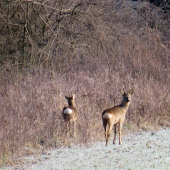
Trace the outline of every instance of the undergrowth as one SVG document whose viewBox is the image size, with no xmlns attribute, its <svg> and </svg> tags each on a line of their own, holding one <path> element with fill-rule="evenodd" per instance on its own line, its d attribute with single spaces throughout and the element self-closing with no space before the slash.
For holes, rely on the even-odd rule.
<svg viewBox="0 0 170 170">
<path fill-rule="evenodd" d="M 124 133 L 142 130 L 157 130 L 161 127 L 170 127 L 170 95 L 170 50 L 169 33 L 167 29 L 169 27 L 167 18 L 162 18 L 164 15 L 161 10 L 148 3 L 139 3 L 127 1 L 117 1 L 113 2 L 100 0 L 93 3 L 89 1 L 82 3 L 76 0 L 75 9 L 70 7 L 74 4 L 70 1 L 54 7 L 61 7 L 60 12 L 35 4 L 16 4 L 20 10 L 28 9 L 27 21 L 30 21 L 35 13 L 41 22 L 36 24 L 44 27 L 43 38 L 39 31 L 35 36 L 31 24 L 27 25 L 24 36 L 23 42 L 17 43 L 19 39 L 14 39 L 19 33 L 11 26 L 9 33 L 5 38 L 11 40 L 13 50 L 8 53 L 9 46 L 5 46 L 5 41 L 2 42 L 4 53 L 2 53 L 0 76 L 0 106 L 1 110 L 0 119 L 0 165 L 11 164 L 15 163 L 14 157 L 39 153 L 46 149 L 55 148 L 80 144 L 85 144 L 89 142 L 100 141 L 104 139 L 104 131 L 101 117 L 102 111 L 108 108 L 121 103 L 122 98 L 120 93 L 120 89 L 128 90 L 134 88 L 135 90 L 130 107 L 127 113 L 124 125 Z M 61 113 L 64 106 L 68 106 L 64 96 L 72 93 L 76 94 L 75 101 L 76 107 L 78 111 L 78 117 L 76 129 L 77 133 L 77 138 L 66 137 L 65 132 L 65 125 Z M 16 48 L 17 44 L 23 44 L 27 45 L 20 48 Z M 46 5 L 51 6 L 53 2 L 49 1 Z M 45 17 L 41 12 L 45 8 Z M 61 9 L 73 9 L 64 12 Z M 7 9 L 3 8 L 3 16 Z M 8 9 L 8 17 L 12 15 Z M 56 23 L 54 22 L 56 15 L 58 19 Z M 12 34 L 12 30 L 17 32 L 17 34 Z M 150 25 L 151 19 L 154 24 Z M 55 3 L 59 4 L 59 0 Z"/>
</svg>

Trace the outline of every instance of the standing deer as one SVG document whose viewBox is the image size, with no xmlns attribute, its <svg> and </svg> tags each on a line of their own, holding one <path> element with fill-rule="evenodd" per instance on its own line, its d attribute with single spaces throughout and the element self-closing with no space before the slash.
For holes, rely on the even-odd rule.
<svg viewBox="0 0 170 170">
<path fill-rule="evenodd" d="M 62 114 L 67 126 L 67 136 L 68 134 L 68 124 L 69 126 L 69 133 L 70 131 L 70 125 L 72 121 L 74 124 L 73 126 L 74 136 L 76 136 L 75 129 L 78 112 L 77 114 L 77 108 L 76 110 L 74 102 L 75 96 L 75 94 L 70 97 L 65 96 L 66 100 L 67 98 L 68 104 L 69 106 L 63 108 L 63 110 Z"/>
<path fill-rule="evenodd" d="M 119 142 L 120 146 L 122 144 L 121 139 L 121 130 L 123 123 L 124 122 L 126 113 L 128 109 L 130 103 L 131 95 L 133 94 L 134 90 L 135 89 L 131 89 L 128 93 L 126 91 L 122 90 L 121 89 L 121 93 L 123 97 L 122 103 L 118 106 L 113 107 L 105 110 L 102 114 L 103 126 L 104 126 L 106 142 L 106 147 L 108 144 L 108 140 L 110 136 L 110 133 L 112 129 L 112 128 L 114 124 L 114 137 L 113 144 L 115 144 L 116 136 L 116 127 L 119 122 Z M 109 126 L 108 131 L 107 130 L 107 125 Z"/>
</svg>

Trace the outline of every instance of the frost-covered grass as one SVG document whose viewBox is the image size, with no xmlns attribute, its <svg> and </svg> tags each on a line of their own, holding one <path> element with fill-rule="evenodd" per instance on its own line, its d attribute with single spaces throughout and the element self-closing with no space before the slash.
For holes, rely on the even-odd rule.
<svg viewBox="0 0 170 170">
<path fill-rule="evenodd" d="M 51 151 L 49 151 L 45 154 L 37 156 L 25 157 L 24 160 L 24 165 L 21 166 L 9 167 L 3 169 L 8 170 L 15 169 L 36 170 L 49 170 L 78 169 L 84 170 L 99 169 L 114 169 L 131 170 L 152 169 L 161 170 L 170 169 L 170 129 L 165 129 L 160 131 L 154 132 L 149 132 L 133 134 L 130 134 L 122 137 L 123 144 L 118 146 L 118 138 L 116 145 L 112 144 L 111 138 L 108 147 L 105 146 L 105 142 L 94 143 L 90 145 L 81 147 L 82 146 L 77 146 L 69 148 L 63 148 Z"/>
</svg>

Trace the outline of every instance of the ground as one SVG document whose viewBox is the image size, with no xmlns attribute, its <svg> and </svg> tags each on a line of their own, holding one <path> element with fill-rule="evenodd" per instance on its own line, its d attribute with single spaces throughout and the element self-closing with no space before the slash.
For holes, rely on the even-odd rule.
<svg viewBox="0 0 170 170">
<path fill-rule="evenodd" d="M 132 134 L 122 136 L 122 145 L 118 145 L 118 136 L 115 145 L 112 144 L 112 139 L 109 140 L 109 145 L 105 147 L 105 142 L 99 142 L 91 144 L 87 146 L 76 146 L 69 148 L 62 148 L 50 151 L 38 156 L 24 157 L 24 165 L 20 166 L 2 168 L 5 170 L 10 170 L 14 169 L 21 170 L 76 170 L 80 169 L 81 170 L 111 170 L 115 169 L 124 170 L 141 170 L 145 169 L 150 170 L 156 169 L 157 170 L 166 170 L 170 169 L 170 129 L 164 129 L 156 132 L 148 132 Z"/>
</svg>

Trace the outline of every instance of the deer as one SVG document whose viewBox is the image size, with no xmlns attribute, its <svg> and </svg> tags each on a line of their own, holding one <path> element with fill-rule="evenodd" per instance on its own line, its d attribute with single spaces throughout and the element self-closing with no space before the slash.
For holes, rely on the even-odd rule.
<svg viewBox="0 0 170 170">
<path fill-rule="evenodd" d="M 113 108 L 105 109 L 107 110 L 103 111 L 102 116 L 103 125 L 105 132 L 106 146 L 108 146 L 108 140 L 110 136 L 111 131 L 114 124 L 114 137 L 113 144 L 115 144 L 116 138 L 116 127 L 119 122 L 119 145 L 122 145 L 121 138 L 121 131 L 125 118 L 126 113 L 129 107 L 131 99 L 131 95 L 133 94 L 134 90 L 135 89 L 132 89 L 128 92 L 124 91 L 126 90 L 121 90 L 121 93 L 123 97 L 122 103 L 120 105 L 112 107 Z M 108 127 L 108 132 L 107 129 L 107 125 Z"/>
<path fill-rule="evenodd" d="M 76 136 L 75 129 L 78 112 L 77 114 L 77 108 L 76 110 L 74 101 L 75 97 L 75 94 L 72 94 L 74 95 L 70 95 L 72 96 L 70 97 L 65 96 L 65 98 L 66 98 L 68 102 L 68 106 L 63 108 L 62 115 L 64 119 L 65 123 L 66 121 L 67 133 L 67 137 L 68 135 L 68 127 L 69 129 L 69 133 L 70 131 L 70 126 L 72 121 L 74 123 L 73 126 L 74 137 Z"/>
</svg>

